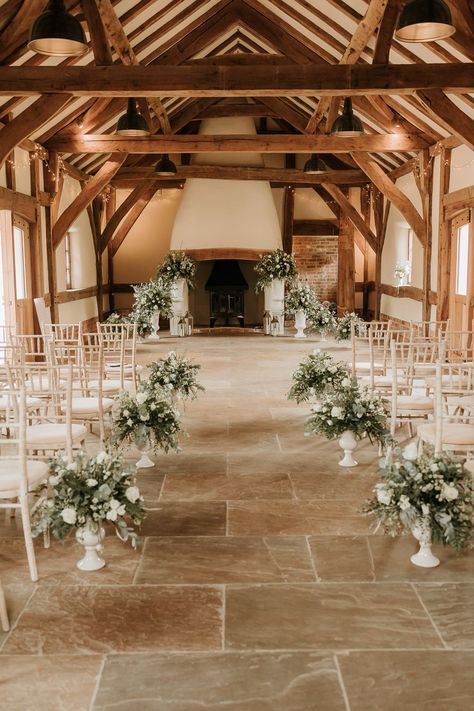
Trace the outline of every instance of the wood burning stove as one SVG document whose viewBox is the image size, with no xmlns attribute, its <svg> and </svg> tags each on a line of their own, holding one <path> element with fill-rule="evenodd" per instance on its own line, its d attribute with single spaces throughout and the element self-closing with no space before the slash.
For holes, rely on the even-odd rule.
<svg viewBox="0 0 474 711">
<path fill-rule="evenodd" d="M 210 326 L 244 326 L 244 292 L 248 289 L 248 285 L 242 273 L 237 260 L 216 260 L 214 264 L 210 275 L 205 287 L 210 293 Z"/>
</svg>

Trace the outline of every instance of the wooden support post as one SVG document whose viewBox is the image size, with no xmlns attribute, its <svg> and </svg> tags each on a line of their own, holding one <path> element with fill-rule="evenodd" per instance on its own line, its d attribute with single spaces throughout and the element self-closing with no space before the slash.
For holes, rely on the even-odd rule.
<svg viewBox="0 0 474 711">
<path fill-rule="evenodd" d="M 292 254 L 293 240 L 293 230 L 294 208 L 294 202 L 295 190 L 293 186 L 289 186 L 285 188 L 284 197 L 283 231 L 282 238 L 282 242 L 283 250 L 289 254 Z"/>
<path fill-rule="evenodd" d="M 111 244 L 109 244 L 107 250 L 107 279 L 109 298 L 109 311 L 114 312 L 113 271 L 113 256 L 111 248 Z M 106 224 L 109 224 L 116 211 L 116 192 L 115 188 L 111 188 L 111 191 L 109 195 L 109 199 L 106 204 L 105 209 L 105 216 Z M 99 249 L 100 254 L 101 264 L 102 266 L 103 254 L 103 250 Z"/>
<path fill-rule="evenodd" d="M 41 231 L 41 214 L 39 202 L 37 203 L 36 212 L 36 219 L 29 227 L 30 253 L 31 277 L 31 298 L 43 297 L 44 293 L 43 272 L 43 261 Z M 40 169 L 41 165 L 40 160 L 37 154 L 30 152 L 30 170 L 31 192 L 32 197 L 38 198 L 41 186 L 40 181 Z M 41 329 L 33 303 L 33 322 L 34 332 L 39 334 Z"/>
<path fill-rule="evenodd" d="M 415 174 L 416 182 L 421 196 L 423 220 L 426 226 L 426 241 L 423 247 L 423 297 L 422 318 L 425 322 L 430 320 L 431 312 L 430 296 L 431 284 L 432 235 L 432 231 L 431 226 L 433 177 L 432 162 L 428 150 L 424 150 L 419 153 Z"/>
<path fill-rule="evenodd" d="M 338 245 L 338 277 L 337 298 L 338 314 L 342 314 L 348 311 L 353 311 L 355 307 L 355 270 L 354 247 L 354 228 L 353 224 L 344 213 L 341 212 L 339 240 Z"/>
<path fill-rule="evenodd" d="M 369 314 L 369 287 L 368 289 L 369 274 L 368 245 L 367 240 L 364 245 L 364 251 L 363 255 L 364 259 L 363 274 L 363 302 L 362 313 L 364 319 L 368 320 Z M 370 188 L 361 188 L 360 195 L 361 210 L 363 218 L 368 228 L 370 229 L 371 201 L 371 193 Z"/>
<path fill-rule="evenodd" d="M 385 234 L 384 231 L 384 198 L 383 193 L 376 189 L 373 195 L 373 203 L 375 230 L 377 237 L 377 246 L 375 266 L 375 300 L 374 319 L 380 320 L 381 296 L 381 272 L 382 254 Z M 391 204 L 387 200 L 387 207 Z"/>
<path fill-rule="evenodd" d="M 451 160 L 451 149 L 442 147 L 440 154 L 440 179 L 439 202 L 439 225 L 438 248 L 438 268 L 437 291 L 438 298 L 437 307 L 437 320 L 446 320 L 449 316 L 450 277 L 451 255 L 451 242 L 449 230 L 449 223 L 446 219 L 444 211 L 443 198 L 449 191 Z"/>
<path fill-rule="evenodd" d="M 56 300 L 57 293 L 56 278 L 56 264 L 55 251 L 53 245 L 53 221 L 54 217 L 52 205 L 45 207 L 45 232 L 46 252 L 48 279 L 49 305 L 50 310 L 51 322 L 58 323 L 58 312 Z M 51 193 L 55 188 L 51 175 L 45 164 L 43 164 L 44 180 L 44 184 L 46 191 Z"/>
</svg>

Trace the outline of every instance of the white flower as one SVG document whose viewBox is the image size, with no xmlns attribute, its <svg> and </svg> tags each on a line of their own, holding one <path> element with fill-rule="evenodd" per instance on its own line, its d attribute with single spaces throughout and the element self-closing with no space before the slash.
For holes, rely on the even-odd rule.
<svg viewBox="0 0 474 711">
<path fill-rule="evenodd" d="M 459 495 L 459 492 L 457 488 L 451 485 L 443 483 L 440 494 L 440 498 L 448 501 L 457 499 Z"/>
<path fill-rule="evenodd" d="M 76 471 L 77 469 L 77 463 L 73 462 L 74 463 L 69 463 L 66 468 L 67 470 L 72 471 Z"/>
<path fill-rule="evenodd" d="M 109 510 L 106 515 L 107 520 L 115 521 L 120 514 L 120 510 L 125 507 L 123 507 L 118 500 L 112 498 L 109 504 Z"/>
<path fill-rule="evenodd" d="M 422 509 L 422 514 L 426 516 L 430 514 L 430 509 L 429 505 L 422 503 L 421 507 Z"/>
<path fill-rule="evenodd" d="M 447 526 L 450 522 L 452 517 L 448 514 L 444 513 L 440 513 L 436 516 L 439 522 L 442 526 Z"/>
<path fill-rule="evenodd" d="M 350 379 L 348 378 L 344 378 L 341 383 L 342 387 L 350 387 L 351 383 Z"/>
<path fill-rule="evenodd" d="M 126 498 L 132 503 L 136 502 L 139 498 L 140 497 L 140 493 L 138 487 L 134 486 L 133 486 L 126 488 L 125 494 Z"/>
<path fill-rule="evenodd" d="M 137 403 L 140 404 L 140 405 L 145 403 L 147 399 L 147 395 L 144 393 L 138 393 L 136 397 Z"/>
<path fill-rule="evenodd" d="M 140 420 L 144 422 L 148 421 L 150 418 L 148 413 L 145 414 L 140 416 Z"/>
<path fill-rule="evenodd" d="M 336 419 L 341 419 L 343 416 L 343 410 L 341 407 L 334 406 L 331 410 L 331 417 L 338 418 Z"/>
<path fill-rule="evenodd" d="M 407 495 L 401 495 L 399 501 L 399 506 L 402 510 L 406 510 L 410 508 L 411 508 L 411 503 Z"/>
<path fill-rule="evenodd" d="M 127 425 L 130 427 L 134 426 L 133 425 L 133 421 L 132 419 L 128 419 L 127 421 Z"/>
<path fill-rule="evenodd" d="M 377 500 L 381 503 L 388 506 L 391 502 L 393 493 L 391 489 L 387 488 L 384 484 L 376 484 L 376 494 Z"/>
<path fill-rule="evenodd" d="M 416 442 L 412 442 L 406 446 L 403 451 L 403 458 L 409 461 L 416 461 L 418 457 L 418 446 Z"/>
<path fill-rule="evenodd" d="M 129 417 L 130 414 L 129 409 L 128 411 L 127 409 L 123 411 L 124 418 L 125 417 Z"/>
<path fill-rule="evenodd" d="M 110 459 L 110 455 L 106 452 L 102 451 L 96 457 L 96 462 L 100 464 L 101 464 L 109 460 Z"/>
<path fill-rule="evenodd" d="M 57 484 L 60 480 L 60 478 L 59 476 L 51 475 L 48 480 L 49 484 L 53 486 Z"/>
<path fill-rule="evenodd" d="M 68 524 L 73 525 L 75 524 L 77 518 L 77 514 L 75 509 L 71 507 L 67 507 L 62 510 L 61 515 L 62 519 Z"/>
<path fill-rule="evenodd" d="M 86 480 L 86 485 L 89 487 L 93 487 L 97 485 L 97 480 L 93 478 L 90 478 Z"/>
</svg>

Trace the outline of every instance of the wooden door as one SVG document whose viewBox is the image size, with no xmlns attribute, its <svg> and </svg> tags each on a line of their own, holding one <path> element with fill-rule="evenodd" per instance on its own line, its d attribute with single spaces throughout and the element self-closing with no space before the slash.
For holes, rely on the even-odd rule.
<svg viewBox="0 0 474 711">
<path fill-rule="evenodd" d="M 474 244 L 473 229 L 470 210 L 466 210 L 451 221 L 452 258 L 451 265 L 450 296 L 450 308 L 451 330 L 456 331 L 465 331 L 470 330 L 474 313 Z"/>
<path fill-rule="evenodd" d="M 17 332 L 26 334 L 33 333 L 33 302 L 31 290 L 31 262 L 29 232 L 29 226 L 27 222 L 14 215 L 12 229 L 13 259 L 13 268 L 15 284 L 16 310 L 16 318 Z"/>
<path fill-rule="evenodd" d="M 1 336 L 11 328 L 16 326 L 17 319 L 16 310 L 16 295 L 15 290 L 13 246 L 12 233 L 12 216 L 10 211 L 0 211 L 0 326 Z"/>
</svg>

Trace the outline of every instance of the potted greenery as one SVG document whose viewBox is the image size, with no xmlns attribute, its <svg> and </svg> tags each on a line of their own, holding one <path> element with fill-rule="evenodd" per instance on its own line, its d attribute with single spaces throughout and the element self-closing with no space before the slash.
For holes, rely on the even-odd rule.
<svg viewBox="0 0 474 711">
<path fill-rule="evenodd" d="M 375 486 L 374 495 L 364 506 L 364 512 L 375 516 L 378 523 L 382 525 L 386 533 L 393 536 L 410 531 L 419 542 L 419 551 L 411 557 L 411 563 L 423 567 L 436 567 L 440 561 L 431 551 L 431 543 L 436 542 L 453 547 L 458 552 L 473 545 L 473 507 L 474 485 L 471 474 L 464 468 L 461 458 L 449 452 L 434 453 L 433 448 L 428 447 L 418 456 L 416 443 L 411 443 L 405 450 L 395 449 L 382 461 L 380 471 L 381 481 Z"/>
<path fill-rule="evenodd" d="M 117 396 L 113 414 L 112 441 L 118 447 L 126 442 L 133 443 L 139 448 L 142 453 L 140 460 L 136 463 L 136 468 L 146 468 L 154 466 L 154 462 L 149 457 L 148 452 L 152 450 L 157 451 L 161 449 L 165 451 L 178 450 L 178 436 L 181 429 L 179 419 L 179 415 L 166 392 L 145 382 L 141 384 L 136 394 L 123 391 Z"/>
<path fill-rule="evenodd" d="M 135 295 L 135 302 L 130 317 L 130 321 L 137 323 L 137 331 L 140 336 L 144 336 L 151 332 L 154 339 L 158 339 L 159 322 L 160 314 L 166 318 L 171 316 L 172 312 L 172 302 L 170 286 L 167 280 L 160 278 L 156 278 L 147 282 L 133 286 L 133 290 Z"/>
<path fill-rule="evenodd" d="M 394 271 L 394 276 L 398 282 L 397 287 L 402 286 L 407 284 L 411 273 L 411 264 L 407 261 L 403 261 L 405 262 L 400 262 L 396 264 Z"/>
<path fill-rule="evenodd" d="M 172 251 L 166 257 L 157 270 L 157 276 L 165 280 L 170 284 L 172 304 L 172 316 L 170 320 L 170 334 L 174 336 L 179 335 L 179 331 L 178 326 L 180 319 L 184 318 L 189 309 L 189 288 L 193 288 L 196 269 L 196 262 L 183 252 L 177 251 Z"/>
<path fill-rule="evenodd" d="M 281 249 L 277 249 L 263 256 L 255 267 L 258 277 L 256 284 L 256 292 L 264 290 L 264 313 L 267 314 L 268 326 L 265 331 L 268 336 L 272 331 L 270 324 L 273 319 L 277 319 L 277 335 L 284 335 L 284 308 L 285 286 L 292 286 L 297 276 L 297 269 L 294 257 Z"/>
<path fill-rule="evenodd" d="M 344 382 L 348 382 L 348 376 L 347 369 L 344 363 L 335 361 L 329 354 L 320 351 L 316 351 L 303 360 L 293 374 L 293 383 L 288 395 L 288 399 L 294 399 L 298 403 L 309 400 L 312 397 L 321 397 L 329 389 L 339 386 Z"/>
<path fill-rule="evenodd" d="M 166 357 L 149 364 L 149 377 L 148 382 L 150 387 L 157 387 L 169 392 L 174 396 L 184 399 L 195 399 L 199 391 L 205 390 L 199 383 L 197 379 L 197 374 L 201 367 L 199 364 L 195 364 L 189 359 L 172 351 Z"/>
<path fill-rule="evenodd" d="M 358 315 L 353 312 L 349 312 L 337 319 L 335 331 L 334 335 L 337 341 L 350 340 L 353 326 L 354 325 L 356 335 L 360 335 L 360 330 L 364 327 L 365 323 Z"/>
<path fill-rule="evenodd" d="M 336 326 L 336 319 L 332 311 L 315 297 L 314 305 L 310 310 L 308 314 L 308 319 L 312 330 L 321 335 L 321 340 L 326 340 L 326 335 L 327 333 L 335 330 Z"/>
<path fill-rule="evenodd" d="M 339 438 L 339 444 L 345 455 L 338 465 L 345 467 L 352 467 L 357 465 L 352 454 L 356 447 L 358 440 L 367 435 L 372 442 L 387 443 L 389 439 L 389 434 L 387 424 L 387 402 L 365 389 L 359 390 L 356 378 L 347 378 L 342 381 L 341 386 L 326 392 L 320 401 L 312 406 L 312 414 L 306 423 L 306 430 L 308 434 L 319 434 L 331 439 Z"/>
<path fill-rule="evenodd" d="M 310 285 L 302 282 L 298 282 L 292 286 L 286 299 L 285 306 L 286 315 L 295 315 L 295 327 L 297 331 L 294 338 L 307 338 L 303 331 L 306 327 L 306 318 L 315 309 L 316 299 L 314 292 Z"/>
<path fill-rule="evenodd" d="M 66 456 L 59 456 L 50 461 L 50 474 L 43 486 L 44 496 L 33 514 L 32 523 L 33 534 L 38 535 L 50 529 L 60 541 L 64 541 L 71 531 L 76 529 L 76 540 L 85 547 L 85 555 L 77 564 L 78 568 L 84 571 L 94 571 L 103 567 L 106 563 L 98 554 L 102 549 L 102 542 L 105 535 L 103 524 L 108 521 L 113 524 L 119 538 L 124 541 L 131 540 L 132 546 L 136 547 L 137 539 L 136 533 L 128 526 L 127 519 L 131 519 L 134 524 L 139 525 L 145 516 L 142 497 L 132 475 L 125 466 L 120 456 L 103 451 L 93 457 L 88 457 L 84 452 L 79 453 L 71 463 Z"/>
</svg>

